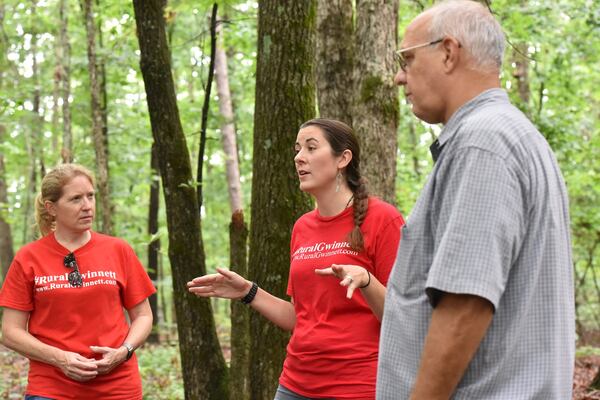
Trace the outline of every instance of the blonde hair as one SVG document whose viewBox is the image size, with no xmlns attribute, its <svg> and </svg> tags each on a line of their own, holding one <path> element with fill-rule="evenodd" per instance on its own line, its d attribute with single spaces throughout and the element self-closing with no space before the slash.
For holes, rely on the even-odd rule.
<svg viewBox="0 0 600 400">
<path fill-rule="evenodd" d="M 49 214 L 45 206 L 45 201 L 55 202 L 59 200 L 63 193 L 63 187 L 77 176 L 85 176 L 94 187 L 95 181 L 93 174 L 86 168 L 80 165 L 71 163 L 66 163 L 58 166 L 47 173 L 43 178 L 41 184 L 41 192 L 37 195 L 35 204 L 36 206 L 35 215 L 37 225 L 42 236 L 45 236 L 55 230 L 55 217 Z"/>
</svg>

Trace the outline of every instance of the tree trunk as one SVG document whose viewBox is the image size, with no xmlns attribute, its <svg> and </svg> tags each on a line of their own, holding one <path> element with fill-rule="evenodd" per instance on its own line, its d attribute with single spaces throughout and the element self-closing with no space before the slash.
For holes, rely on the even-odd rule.
<svg viewBox="0 0 600 400">
<path fill-rule="evenodd" d="M 2 150 L 3 146 L 0 146 L 0 267 L 1 277 L 3 281 L 14 256 L 12 235 L 10 226 L 7 222 L 4 217 L 8 211 L 7 208 L 8 203 L 7 192 L 5 177 L 4 155 Z M 0 123 L 0 145 L 4 144 L 6 129 L 4 125 Z"/>
<path fill-rule="evenodd" d="M 223 123 L 221 124 L 222 140 L 222 144 L 226 159 L 226 173 L 230 203 L 232 213 L 243 208 L 239 166 L 233 111 L 229 83 L 227 67 L 227 57 L 220 39 L 217 44 L 215 56 L 215 71 L 217 90 L 219 101 L 219 109 Z M 221 34 L 222 28 L 222 23 L 217 24 L 217 32 Z"/>
<path fill-rule="evenodd" d="M 318 0 L 316 52 L 316 79 L 319 113 L 321 117 L 337 119 L 352 126 L 352 109 L 353 89 L 352 80 L 354 52 L 353 5 L 351 0 Z"/>
<path fill-rule="evenodd" d="M 230 306 L 231 314 L 231 346 L 230 377 L 231 381 L 230 388 L 230 400 L 250 400 L 250 350 L 251 342 L 249 333 L 250 327 L 250 310 L 248 306 L 238 301 L 232 301 Z M 230 234 L 230 269 L 242 276 L 247 276 L 248 269 L 247 264 L 247 244 L 248 230 L 244 218 L 243 211 L 239 209 L 232 214 L 229 230 Z"/>
<path fill-rule="evenodd" d="M 149 277 L 156 287 L 158 276 L 160 240 L 157 236 L 159 226 L 158 222 L 159 210 L 160 179 L 157 150 L 155 142 L 153 142 L 151 153 L 151 179 L 148 224 L 148 232 L 152 239 L 148 247 L 148 260 L 147 269 Z M 149 297 L 149 301 L 153 316 L 153 328 L 151 333 L 147 340 L 148 342 L 155 343 L 159 342 L 159 334 L 158 329 L 159 325 L 158 310 L 158 291 Z"/>
<path fill-rule="evenodd" d="M 220 113 L 222 120 L 221 128 L 223 149 L 226 159 L 226 173 L 231 211 L 232 215 L 229 231 L 230 235 L 230 269 L 243 276 L 247 276 L 247 243 L 248 229 L 244 220 L 242 195 L 233 111 L 229 83 L 227 65 L 227 56 L 223 47 L 222 32 L 222 23 L 220 20 L 215 28 L 218 35 L 215 53 L 215 73 Z M 250 400 L 249 372 L 250 338 L 249 324 L 250 312 L 247 306 L 237 301 L 230 302 L 231 324 L 230 400 Z"/>
<path fill-rule="evenodd" d="M 61 155 L 63 163 L 70 163 L 73 159 L 70 102 L 69 104 L 70 90 L 70 47 L 68 35 L 68 4 L 67 0 L 60 0 L 59 10 L 60 18 L 60 65 L 61 93 L 62 101 L 63 135 Z"/>
<path fill-rule="evenodd" d="M 256 281 L 261 287 L 276 296 L 285 298 L 289 269 L 289 247 L 292 226 L 297 218 L 310 209 L 310 201 L 307 195 L 300 193 L 293 161 L 294 154 L 293 149 L 299 125 L 315 115 L 315 93 L 313 59 L 316 6 L 316 1 L 272 0 L 259 1 L 258 41 L 254 125 L 252 204 L 250 239 L 249 278 Z M 268 399 L 273 397 L 285 354 L 285 348 L 290 336 L 256 313 L 251 313 L 251 367 L 250 376 L 252 399 Z"/>
<path fill-rule="evenodd" d="M 386 201 L 395 204 L 395 189 L 398 113 L 398 90 L 392 81 L 396 71 L 393 53 L 396 49 L 397 43 L 398 0 L 357 0 L 356 43 L 355 53 L 361 56 L 355 58 L 354 83 L 354 121 L 353 126 L 358 136 L 361 149 L 361 169 L 363 174 L 369 181 L 369 187 L 371 192 L 381 197 Z"/>
<path fill-rule="evenodd" d="M 90 84 L 92 125 L 92 133 L 96 157 L 97 182 L 101 215 L 101 231 L 107 234 L 111 234 L 113 230 L 112 223 L 112 210 L 110 198 L 108 157 L 108 148 L 105 133 L 104 120 L 102 115 L 101 90 L 99 72 L 96 55 L 96 30 L 94 18 L 93 4 L 93 0 L 85 0 L 84 5 L 84 13 L 86 26 L 87 40 L 88 69 Z"/>
<path fill-rule="evenodd" d="M 226 365 L 218 341 L 210 301 L 190 295 L 185 284 L 193 278 L 206 273 L 204 252 L 202 242 L 196 192 L 192 184 L 193 180 L 189 154 L 180 120 L 170 62 L 161 0 L 133 0 L 141 56 L 140 65 L 145 85 L 153 136 L 156 143 L 165 201 L 169 239 L 169 256 L 173 277 L 173 289 L 178 328 L 185 397 L 190 400 L 203 399 L 223 400 L 228 398 Z"/>
</svg>

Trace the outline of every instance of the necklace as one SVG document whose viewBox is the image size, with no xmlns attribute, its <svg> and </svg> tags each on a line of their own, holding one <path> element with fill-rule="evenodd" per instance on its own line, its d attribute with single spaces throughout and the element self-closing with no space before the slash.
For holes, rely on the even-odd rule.
<svg viewBox="0 0 600 400">
<path fill-rule="evenodd" d="M 354 196 L 352 195 L 349 199 L 346 205 L 345 204 L 345 208 L 348 208 L 352 201 Z"/>
</svg>

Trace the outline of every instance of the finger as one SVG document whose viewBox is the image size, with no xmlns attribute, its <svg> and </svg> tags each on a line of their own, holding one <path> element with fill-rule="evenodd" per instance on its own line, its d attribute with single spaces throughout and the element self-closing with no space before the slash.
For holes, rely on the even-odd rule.
<svg viewBox="0 0 600 400">
<path fill-rule="evenodd" d="M 206 275 L 194 278 L 192 281 L 188 282 L 188 287 L 191 286 L 207 284 L 214 282 L 216 278 L 219 275 L 215 274 L 210 274 Z"/>
<path fill-rule="evenodd" d="M 356 283 L 354 282 L 348 286 L 346 298 L 351 299 L 355 290 L 357 287 Z"/>
<path fill-rule="evenodd" d="M 188 291 L 194 294 L 199 295 L 206 295 L 210 296 L 215 294 L 215 291 L 213 286 L 203 286 L 199 287 L 189 288 Z"/>
<path fill-rule="evenodd" d="M 344 267 L 346 266 L 344 265 L 336 264 L 332 264 L 331 268 L 333 272 L 341 276 L 342 275 L 343 275 L 345 271 Z"/>
<path fill-rule="evenodd" d="M 345 275 L 340 282 L 340 285 L 344 286 L 348 286 L 352 284 L 353 282 L 353 278 L 349 275 Z"/>
<path fill-rule="evenodd" d="M 317 275 L 330 276 L 334 276 L 337 274 L 331 269 L 333 268 L 329 267 L 327 268 L 319 269 L 315 269 L 314 271 Z"/>
</svg>

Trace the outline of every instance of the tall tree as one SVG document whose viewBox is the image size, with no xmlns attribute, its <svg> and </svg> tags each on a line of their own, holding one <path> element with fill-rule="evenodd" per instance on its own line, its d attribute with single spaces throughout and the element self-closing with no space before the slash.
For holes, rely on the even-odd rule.
<svg viewBox="0 0 600 400">
<path fill-rule="evenodd" d="M 299 191 L 297 177 L 293 162 L 295 138 L 300 124 L 314 116 L 315 109 L 314 56 L 316 1 L 274 0 L 259 0 L 258 39 L 254 124 L 252 204 L 250 239 L 249 276 L 266 290 L 278 297 L 285 297 L 289 270 L 289 246 L 293 222 L 310 208 L 309 197 Z M 272 398 L 284 357 L 289 335 L 257 314 L 251 313 L 251 398 L 256 399 Z"/>
<path fill-rule="evenodd" d="M 218 341 L 210 301 L 189 295 L 185 284 L 194 277 L 206 273 L 205 258 L 202 241 L 196 193 L 194 188 L 189 154 L 179 115 L 163 16 L 164 8 L 162 0 L 133 0 L 141 56 L 140 65 L 145 85 L 153 136 L 156 143 L 164 194 L 169 236 L 169 256 L 173 277 L 173 285 L 185 394 L 185 399 L 228 399 L 227 369 Z"/>
<path fill-rule="evenodd" d="M 60 26 L 59 42 L 60 51 L 60 55 L 58 63 L 59 67 L 60 81 L 62 104 L 62 113 L 63 131 L 61 157 L 64 163 L 72 163 L 73 157 L 70 101 L 69 103 L 70 93 L 70 55 L 71 51 L 68 34 L 68 0 L 60 0 L 59 6 Z"/>
<path fill-rule="evenodd" d="M 96 168 L 98 176 L 98 185 L 101 209 L 101 229 L 103 233 L 111 234 L 113 230 L 112 223 L 112 209 L 110 195 L 108 153 L 108 142 L 106 129 L 102 109 L 102 99 L 101 78 L 96 55 L 96 28 L 94 14 L 94 7 L 93 0 L 84 0 L 84 15 L 86 28 L 87 40 L 88 67 L 91 101 L 92 127 L 92 133 L 96 157 Z"/>
<path fill-rule="evenodd" d="M 0 278 L 4 279 L 14 256 L 13 245 L 13 240 L 11 227 L 6 218 L 8 211 L 7 181 L 6 180 L 4 158 L 4 149 L 3 145 L 6 137 L 6 126 L 0 121 Z M 6 52 L 8 48 L 8 44 L 4 32 L 4 23 L 5 11 L 4 2 L 0 2 L 0 92 L 4 92 L 5 72 L 7 68 Z"/>
<path fill-rule="evenodd" d="M 6 127 L 0 123 L 0 273 L 3 280 L 6 274 L 14 256 L 12 234 L 10 226 L 5 218 L 8 202 L 5 177 L 5 173 L 4 154 L 1 146 L 4 142 L 6 133 Z"/>
<path fill-rule="evenodd" d="M 155 141 L 153 142 L 151 153 L 151 166 L 150 170 L 151 174 L 150 194 L 148 212 L 148 233 L 151 239 L 147 249 L 147 268 L 148 274 L 155 286 L 158 281 L 159 273 L 160 239 L 157 235 L 159 226 L 159 199 L 160 193 L 158 155 Z M 159 341 L 158 326 L 159 326 L 158 299 L 158 291 L 149 297 L 149 301 L 153 316 L 153 329 L 147 341 L 155 343 Z"/>
<path fill-rule="evenodd" d="M 236 137 L 227 63 L 227 56 L 223 44 L 223 22 L 221 19 L 216 26 L 217 39 L 215 53 L 215 74 L 221 120 L 221 138 L 223 150 L 226 158 L 225 163 L 230 206 L 232 216 L 229 228 L 230 238 L 230 269 L 243 276 L 247 276 L 247 240 L 248 232 L 247 225 L 244 220 L 242 194 Z M 230 302 L 231 322 L 230 400 L 246 400 L 250 399 L 249 364 L 250 347 L 249 326 L 250 311 L 242 302 Z"/>
<path fill-rule="evenodd" d="M 370 190 L 392 204 L 396 204 L 395 186 L 398 116 L 398 91 L 393 82 L 393 77 L 396 72 L 393 54 L 397 45 L 398 0 L 356 0 L 356 46 L 355 53 L 361 55 L 355 58 L 354 81 L 354 129 L 358 136 L 361 149 L 361 169 L 369 181 Z"/>
<path fill-rule="evenodd" d="M 353 73 L 354 51 L 353 4 L 352 0 L 318 0 L 316 54 L 316 81 L 319 113 L 321 117 L 338 119 L 352 126 Z"/>
</svg>

